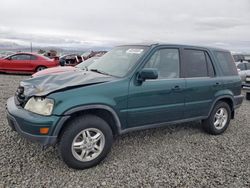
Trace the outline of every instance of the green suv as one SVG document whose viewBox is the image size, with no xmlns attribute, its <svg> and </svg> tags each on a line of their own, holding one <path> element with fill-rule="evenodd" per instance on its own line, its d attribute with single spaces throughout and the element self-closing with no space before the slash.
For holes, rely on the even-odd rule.
<svg viewBox="0 0 250 188">
<path fill-rule="evenodd" d="M 116 47 L 88 67 L 88 70 L 40 76 L 22 81 L 14 97 L 7 100 L 7 114 L 9 125 L 21 135 L 31 140 L 40 142 L 43 146 L 58 145 L 61 156 L 65 163 L 70 167 L 78 169 L 84 169 L 96 165 L 103 160 L 110 150 L 115 136 L 136 130 L 154 128 L 168 124 L 200 120 L 208 133 L 216 135 L 223 133 L 227 128 L 231 119 L 234 118 L 235 109 L 241 105 L 243 98 L 241 94 L 241 81 L 230 52 L 225 50 L 210 48 L 181 45 L 150 44 L 152 45 L 126 45 Z"/>
</svg>

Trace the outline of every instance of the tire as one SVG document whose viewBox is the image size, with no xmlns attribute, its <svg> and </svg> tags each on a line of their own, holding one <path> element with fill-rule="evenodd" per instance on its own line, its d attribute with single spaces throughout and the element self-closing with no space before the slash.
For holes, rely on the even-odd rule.
<svg viewBox="0 0 250 188">
<path fill-rule="evenodd" d="M 206 132 L 213 135 L 217 135 L 221 134 L 226 130 L 229 125 L 231 118 L 231 110 L 229 105 L 225 102 L 220 101 L 215 104 L 214 108 L 211 113 L 209 117 L 203 121 L 203 126 Z"/>
<path fill-rule="evenodd" d="M 250 92 L 247 92 L 246 95 L 246 100 L 250 100 Z"/>
<path fill-rule="evenodd" d="M 59 144 L 59 149 L 62 159 L 66 163 L 68 167 L 76 169 L 86 169 L 95 166 L 101 162 L 106 156 L 110 151 L 112 146 L 113 140 L 113 136 L 112 131 L 109 125 L 104 120 L 97 116 L 93 115 L 86 115 L 77 117 L 70 122 L 67 127 L 63 132 Z M 95 141 L 94 137 L 100 133 L 100 137 L 99 141 Z M 87 139 L 92 138 L 92 141 Z"/>
<path fill-rule="evenodd" d="M 39 66 L 36 68 L 36 72 L 38 72 L 45 69 L 47 68 L 44 66 Z"/>
</svg>

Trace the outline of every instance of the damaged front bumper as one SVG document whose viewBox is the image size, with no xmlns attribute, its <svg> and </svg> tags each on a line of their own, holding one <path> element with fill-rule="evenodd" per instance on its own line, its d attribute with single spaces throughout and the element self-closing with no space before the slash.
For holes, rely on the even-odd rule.
<svg viewBox="0 0 250 188">
<path fill-rule="evenodd" d="M 7 118 L 9 125 L 12 129 L 16 131 L 22 136 L 32 141 L 34 141 L 38 142 L 44 146 L 50 145 L 54 145 L 57 141 L 57 136 L 52 134 L 54 129 L 56 125 L 60 120 L 61 117 L 52 115 L 50 116 L 43 116 L 30 112 L 15 104 L 14 97 L 12 97 L 8 99 L 6 107 L 7 111 Z M 45 135 L 41 135 L 39 131 L 39 129 L 44 127 L 49 128 L 49 133 Z"/>
</svg>

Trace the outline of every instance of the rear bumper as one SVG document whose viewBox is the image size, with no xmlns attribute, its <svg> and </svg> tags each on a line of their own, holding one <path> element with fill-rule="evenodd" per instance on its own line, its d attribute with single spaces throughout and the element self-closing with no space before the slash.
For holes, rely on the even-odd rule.
<svg viewBox="0 0 250 188">
<path fill-rule="evenodd" d="M 61 117 L 53 116 L 43 116 L 24 110 L 24 109 L 17 106 L 16 105 L 14 101 L 14 97 L 8 99 L 6 108 L 7 112 L 7 117 L 8 123 L 12 130 L 16 131 L 22 136 L 32 141 L 38 142 L 44 146 L 49 145 L 54 145 L 57 141 L 57 136 L 50 136 L 53 129 L 57 123 L 60 118 Z M 48 127 L 50 130 L 48 135 L 39 135 L 39 128 L 41 127 Z"/>
</svg>

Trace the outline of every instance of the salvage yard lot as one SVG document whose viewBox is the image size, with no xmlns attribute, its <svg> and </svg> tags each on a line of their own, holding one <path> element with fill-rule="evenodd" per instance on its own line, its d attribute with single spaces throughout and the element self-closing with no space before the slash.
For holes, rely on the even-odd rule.
<svg viewBox="0 0 250 188">
<path fill-rule="evenodd" d="M 146 187 L 154 186 L 201 187 L 250 187 L 250 101 L 244 101 L 240 109 L 237 110 L 235 118 L 225 133 L 219 136 L 212 136 L 207 134 L 203 131 L 200 123 L 196 122 L 174 125 L 163 128 L 135 132 L 118 137 L 115 141 L 111 152 L 105 160 L 99 165 L 93 168 L 81 171 L 69 169 L 59 158 L 58 153 L 55 148 L 50 148 L 44 151 L 38 144 L 32 143 L 20 137 L 16 132 L 12 132 L 7 124 L 5 109 L 6 99 L 13 95 L 20 81 L 29 77 L 16 75 L 0 74 L 0 114 L 1 118 L 0 129 L 0 186 L 21 187 L 47 187 L 51 186 L 56 187 L 96 187 L 100 186 L 109 187 L 135 187 L 139 186 Z"/>
</svg>

